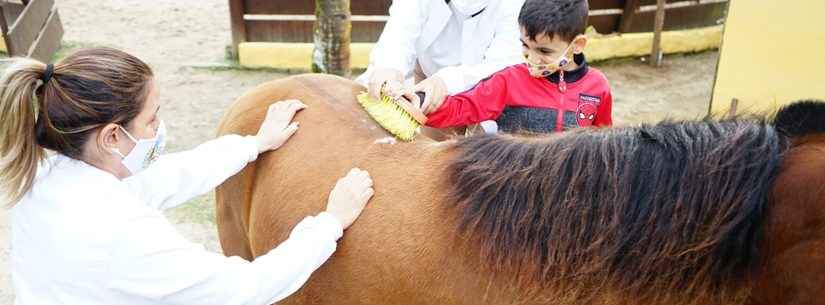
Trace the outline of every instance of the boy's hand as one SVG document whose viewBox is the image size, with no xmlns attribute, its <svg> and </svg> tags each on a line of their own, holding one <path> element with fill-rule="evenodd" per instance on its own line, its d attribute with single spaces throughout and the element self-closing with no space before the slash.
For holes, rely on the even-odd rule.
<svg viewBox="0 0 825 305">
<path fill-rule="evenodd" d="M 444 81 L 440 78 L 436 76 L 432 76 L 419 83 L 414 87 L 413 92 L 425 92 L 425 99 L 422 103 L 421 108 L 424 114 L 428 114 L 438 109 L 444 101 L 447 95 L 447 87 Z"/>
</svg>

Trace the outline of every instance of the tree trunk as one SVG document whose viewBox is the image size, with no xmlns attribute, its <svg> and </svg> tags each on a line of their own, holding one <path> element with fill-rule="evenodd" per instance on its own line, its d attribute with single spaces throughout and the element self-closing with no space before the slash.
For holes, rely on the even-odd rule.
<svg viewBox="0 0 825 305">
<path fill-rule="evenodd" d="M 350 76 L 350 55 L 351 25 L 350 0 L 316 0 L 316 21 L 314 25 L 314 47 L 312 63 L 312 71 L 315 72 L 333 74 L 346 77 Z"/>
</svg>

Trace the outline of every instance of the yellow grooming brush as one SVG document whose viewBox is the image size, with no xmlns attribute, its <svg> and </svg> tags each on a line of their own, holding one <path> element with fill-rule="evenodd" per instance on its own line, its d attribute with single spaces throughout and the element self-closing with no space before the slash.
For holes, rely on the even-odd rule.
<svg viewBox="0 0 825 305">
<path fill-rule="evenodd" d="M 358 101 L 366 111 L 379 125 L 399 139 L 403 141 L 411 141 L 420 127 L 426 123 L 427 118 L 419 108 L 414 106 L 407 98 L 403 97 L 395 100 L 390 97 L 385 95 L 382 90 L 380 101 L 372 98 L 365 92 L 357 96 Z M 424 93 L 416 92 L 416 95 L 419 97 L 420 101 L 424 101 Z"/>
</svg>

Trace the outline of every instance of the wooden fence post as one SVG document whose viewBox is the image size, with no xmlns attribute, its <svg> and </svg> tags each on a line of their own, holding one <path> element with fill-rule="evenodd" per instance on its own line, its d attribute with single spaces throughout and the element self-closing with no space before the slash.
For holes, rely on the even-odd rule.
<svg viewBox="0 0 825 305">
<path fill-rule="evenodd" d="M 625 33 L 630 31 L 633 19 L 640 4 L 640 0 L 626 0 L 623 12 L 620 18 L 620 24 L 618 30 L 619 33 Z"/>
<path fill-rule="evenodd" d="M 733 118 L 736 116 L 738 109 L 739 100 L 736 98 L 732 98 L 731 103 L 728 114 L 729 118 Z"/>
<path fill-rule="evenodd" d="M 230 56 L 234 59 L 238 59 L 238 48 L 239 44 L 247 41 L 246 24 L 244 18 L 244 13 L 245 9 L 243 0 L 228 0 L 229 2 L 230 19 L 231 23 L 232 39 L 232 44 L 230 48 Z"/>
<path fill-rule="evenodd" d="M 654 30 L 654 37 L 653 42 L 652 51 L 650 55 L 650 61 L 651 65 L 657 67 L 661 66 L 662 61 L 661 38 L 665 17 L 665 4 L 666 0 L 657 0 L 657 8 L 655 17 Z"/>
<path fill-rule="evenodd" d="M 15 54 L 13 51 L 13 46 L 9 46 L 8 39 L 5 34 L 9 32 L 9 25 L 7 21 L 6 15 L 5 6 L 7 2 L 3 0 L 0 0 L 0 28 L 4 36 L 3 38 L 6 46 L 6 50 L 8 54 Z"/>
</svg>

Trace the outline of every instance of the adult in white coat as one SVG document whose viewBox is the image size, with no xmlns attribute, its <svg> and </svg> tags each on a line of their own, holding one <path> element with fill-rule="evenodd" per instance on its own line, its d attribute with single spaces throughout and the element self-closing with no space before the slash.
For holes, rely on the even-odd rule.
<svg viewBox="0 0 825 305">
<path fill-rule="evenodd" d="M 356 80 L 366 86 L 372 96 L 377 97 L 386 83 L 386 94 L 397 97 L 403 93 L 405 80 L 412 79 L 416 84 L 413 90 L 425 93 L 424 107 L 442 99 L 447 95 L 463 92 L 493 73 L 522 61 L 520 35 L 517 19 L 523 0 L 394 0 L 389 11 L 389 19 L 371 55 L 368 70 Z"/>
<path fill-rule="evenodd" d="M 298 223 L 287 240 L 273 250 L 251 262 L 207 251 L 201 246 L 185 240 L 163 216 L 162 211 L 211 190 L 264 152 L 279 148 L 299 127 L 291 122 L 294 114 L 306 106 L 297 100 L 272 104 L 257 136 L 227 135 L 201 145 L 193 150 L 161 156 L 152 162 L 163 147 L 165 130 L 158 116 L 159 102 L 157 87 L 150 68 L 139 59 L 117 50 L 100 48 L 79 51 L 53 66 L 22 58 L 9 68 L 0 82 L 0 194 L 5 195 L 4 202 L 11 203 L 12 248 L 11 253 L 12 278 L 17 305 L 96 304 L 124 304 L 137 305 L 160 304 L 271 304 L 295 292 L 321 264 L 331 256 L 344 229 L 355 220 L 373 193 L 371 180 L 366 172 L 355 169 L 339 181 L 330 195 L 326 211 Z M 55 153 L 47 157 L 46 149 Z"/>
</svg>

